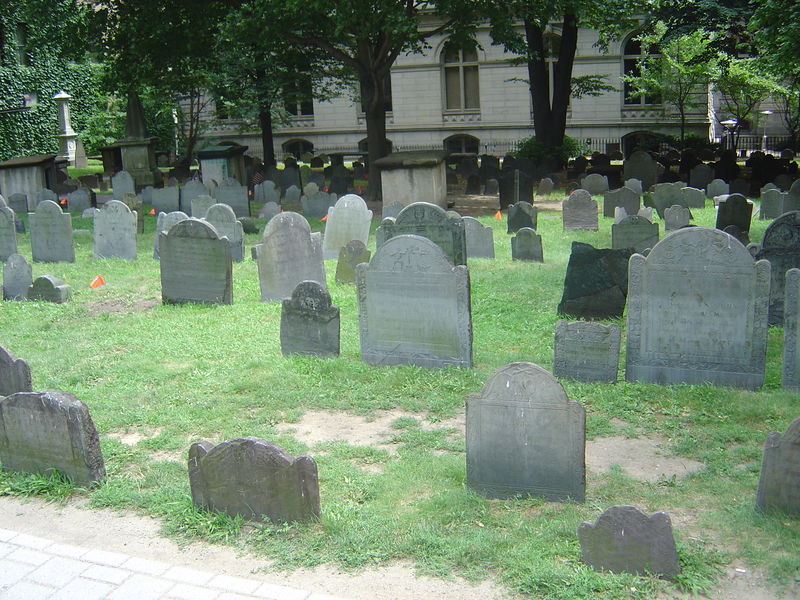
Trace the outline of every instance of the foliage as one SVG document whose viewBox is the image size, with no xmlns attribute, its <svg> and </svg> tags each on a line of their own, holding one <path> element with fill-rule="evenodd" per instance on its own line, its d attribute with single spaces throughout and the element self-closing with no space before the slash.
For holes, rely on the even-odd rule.
<svg viewBox="0 0 800 600">
<path fill-rule="evenodd" d="M 45 498 L 49 500 L 65 500 L 71 496 L 75 490 L 75 486 L 66 474 L 54 470 L 44 474 L 7 471 L 0 470 L 0 495 L 25 496 L 36 496 Z"/>
<path fill-rule="evenodd" d="M 800 38 L 800 4 L 794 0 L 762 0 L 754 4 L 756 8 L 750 23 L 751 30 L 755 32 L 753 36 L 764 60 L 768 61 L 773 71 L 790 80 L 797 81 L 800 77 L 800 48 L 797 43 Z"/>
<path fill-rule="evenodd" d="M 565 135 L 561 146 L 553 147 L 545 144 L 538 140 L 537 136 L 532 136 L 521 141 L 514 154 L 515 157 L 521 157 L 530 159 L 536 164 L 543 164 L 546 159 L 556 158 L 559 164 L 566 165 L 569 159 L 579 156 L 583 156 L 588 154 L 590 150 L 586 144 L 582 141 Z"/>
</svg>

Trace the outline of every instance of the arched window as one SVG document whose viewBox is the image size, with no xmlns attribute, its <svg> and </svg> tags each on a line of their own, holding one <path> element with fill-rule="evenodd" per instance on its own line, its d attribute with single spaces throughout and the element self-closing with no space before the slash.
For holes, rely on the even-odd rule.
<svg viewBox="0 0 800 600">
<path fill-rule="evenodd" d="M 313 153 L 314 145 L 310 141 L 303 139 L 293 139 L 286 142 L 282 145 L 283 154 L 290 154 L 299 159 L 304 153 L 308 152 Z"/>
<path fill-rule="evenodd" d="M 449 137 L 444 140 L 444 149 L 451 154 L 478 154 L 479 150 L 480 140 L 473 136 L 466 134 L 458 134 Z"/>
<path fill-rule="evenodd" d="M 636 38 L 638 34 L 628 39 L 623 48 L 623 71 L 625 75 L 636 76 L 640 75 L 640 62 L 643 55 L 642 50 L 641 42 Z M 625 105 L 639 106 L 661 104 L 661 98 L 653 95 L 635 95 L 633 85 L 624 81 L 623 88 L 623 96 Z M 649 54 L 657 53 L 651 48 Z"/>
<path fill-rule="evenodd" d="M 476 47 L 468 48 L 462 47 L 452 43 L 447 43 L 442 54 L 445 88 L 445 110 L 476 110 L 480 108 L 479 97 L 479 80 L 478 55 Z"/>
</svg>

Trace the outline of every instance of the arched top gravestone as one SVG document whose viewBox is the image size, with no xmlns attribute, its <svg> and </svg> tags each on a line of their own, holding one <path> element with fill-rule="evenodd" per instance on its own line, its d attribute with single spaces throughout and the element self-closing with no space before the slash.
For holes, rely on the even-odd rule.
<svg viewBox="0 0 800 600">
<path fill-rule="evenodd" d="M 495 258 L 493 230 L 490 226 L 485 226 L 473 217 L 467 216 L 462 218 L 464 225 L 468 258 Z"/>
<path fill-rule="evenodd" d="M 758 252 L 754 255 L 757 260 L 763 259 L 769 261 L 771 268 L 769 322 L 773 325 L 782 325 L 784 321 L 784 286 L 786 273 L 793 268 L 800 268 L 800 211 L 791 211 L 783 214 L 774 220 L 765 231 Z"/>
<path fill-rule="evenodd" d="M 372 211 L 368 210 L 366 202 L 359 196 L 354 194 L 348 194 L 338 199 L 333 207 L 327 208 L 327 217 L 323 239 L 323 256 L 325 260 L 337 258 L 342 247 L 352 240 L 358 240 L 367 245 L 369 237 L 369 231 L 373 215 Z"/>
<path fill-rule="evenodd" d="M 35 212 L 29 214 L 31 253 L 34 262 L 75 262 L 74 248 L 73 244 L 71 215 L 63 213 L 58 204 L 47 199 L 38 205 Z"/>
<path fill-rule="evenodd" d="M 330 294 L 319 283 L 312 281 L 303 281 L 296 286 L 291 297 L 283 300 L 282 305 L 280 334 L 281 350 L 284 355 L 295 354 L 302 354 L 318 356 L 339 356 L 340 323 L 339 307 L 332 305 Z"/>
<path fill-rule="evenodd" d="M 345 284 L 356 284 L 356 268 L 358 264 L 370 262 L 371 253 L 364 243 L 358 240 L 352 240 L 340 249 L 335 276 L 336 283 Z"/>
<path fill-rule="evenodd" d="M 659 228 L 657 223 L 652 223 L 645 218 L 635 214 L 624 216 L 619 223 L 612 224 L 612 249 L 619 249 L 632 248 L 637 252 L 641 252 L 656 245 L 659 239 Z"/>
<path fill-rule="evenodd" d="M 218 232 L 219 236 L 227 239 L 231 249 L 232 261 L 241 262 L 244 257 L 244 235 L 242 223 L 238 219 L 233 209 L 229 204 L 216 203 L 209 207 L 204 217 L 207 222 L 211 223 Z"/>
<path fill-rule="evenodd" d="M 14 357 L 5 347 L 0 346 L 0 398 L 19 392 L 32 392 L 32 383 L 30 370 L 25 360 Z"/>
<path fill-rule="evenodd" d="M 137 222 L 138 214 L 121 201 L 111 200 L 95 213 L 93 231 L 93 252 L 94 258 L 119 258 L 131 260 L 135 260 L 137 252 L 136 241 Z"/>
<path fill-rule="evenodd" d="M 515 233 L 525 227 L 533 229 L 537 229 L 538 212 L 537 208 L 527 201 L 519 201 L 508 206 L 507 233 Z"/>
<path fill-rule="evenodd" d="M 604 193 L 603 206 L 603 217 L 614 217 L 615 209 L 617 206 L 624 208 L 627 214 L 636 214 L 641 206 L 641 197 L 639 193 L 632 189 L 626 186 L 610 191 Z"/>
<path fill-rule="evenodd" d="M 636 151 L 629 156 L 623 163 L 623 175 L 624 179 L 635 178 L 641 181 L 645 191 L 657 182 L 657 170 L 656 163 L 648 153 L 643 151 Z"/>
<path fill-rule="evenodd" d="M 571 193 L 567 199 L 562 203 L 562 218 L 564 230 L 588 230 L 597 231 L 598 227 L 598 206 L 596 202 L 588 191 L 583 189 L 577 189 Z"/>
<path fill-rule="evenodd" d="M 438 245 L 455 265 L 465 265 L 467 260 L 465 231 L 463 222 L 460 218 L 451 218 L 444 209 L 434 204 L 423 202 L 416 202 L 408 205 L 401 210 L 396 219 L 388 218 L 384 219 L 379 227 L 380 237 L 376 231 L 377 240 L 384 242 L 398 235 L 418 235 L 426 238 Z"/>
<path fill-rule="evenodd" d="M 25 257 L 19 254 L 11 254 L 3 265 L 3 299 L 8 300 L 26 300 L 28 290 L 32 283 L 32 269 Z"/>
<path fill-rule="evenodd" d="M 761 511 L 772 510 L 777 510 L 791 515 L 800 516 L 800 480 L 797 475 L 800 464 L 800 418 L 796 418 L 788 427 L 785 433 L 781 435 L 777 432 L 770 433 L 765 443 L 763 460 L 756 499 L 756 508 Z"/>
<path fill-rule="evenodd" d="M 179 222 L 189 218 L 187 214 L 177 210 L 175 211 L 158 213 L 154 238 L 154 259 L 159 259 L 159 237 L 161 233 L 166 233 L 173 226 Z"/>
<path fill-rule="evenodd" d="M 5 262 L 9 257 L 17 252 L 17 235 L 15 223 L 15 216 L 14 211 L 4 204 L 0 205 L 0 262 Z"/>
</svg>

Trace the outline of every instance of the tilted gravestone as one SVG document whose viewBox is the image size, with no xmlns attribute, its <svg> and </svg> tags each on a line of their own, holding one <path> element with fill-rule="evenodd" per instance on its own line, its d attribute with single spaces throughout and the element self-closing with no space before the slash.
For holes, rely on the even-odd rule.
<svg viewBox="0 0 800 600">
<path fill-rule="evenodd" d="M 256 520 L 264 518 L 276 523 L 313 520 L 318 518 L 320 513 L 320 502 L 317 466 L 314 460 L 307 456 L 292 457 L 276 444 L 257 438 L 245 437 L 232 439 L 215 446 L 207 441 L 195 442 L 189 449 L 188 471 L 193 502 L 196 506 Z"/>
<path fill-rule="evenodd" d="M 231 207 L 237 218 L 246 217 L 250 216 L 250 210 L 248 190 L 246 186 L 240 185 L 236 179 L 230 178 L 225 178 L 217 189 L 215 199 L 217 203 L 225 204 Z"/>
<path fill-rule="evenodd" d="M 3 266 L 3 300 L 26 300 L 28 290 L 32 283 L 32 269 L 25 257 L 19 254 L 12 254 L 5 262 Z"/>
<path fill-rule="evenodd" d="M 784 342 L 782 380 L 782 388 L 790 390 L 800 390 L 800 269 L 791 269 L 786 272 L 784 304 Z"/>
<path fill-rule="evenodd" d="M 4 469 L 24 472 L 45 473 L 55 469 L 64 473 L 77 485 L 90 485 L 105 477 L 105 469 L 98 436 L 87 407 L 74 396 L 68 393 L 59 391 L 19 392 L 0 399 L 0 460 Z"/>
<path fill-rule="evenodd" d="M 119 201 L 112 200 L 107 203 L 95 214 L 93 232 L 93 258 L 120 258 L 135 261 L 137 253 L 136 236 L 138 214 L 130 210 L 126 205 Z"/>
<path fill-rule="evenodd" d="M 533 195 L 533 178 L 528 174 L 517 169 L 510 169 L 501 171 L 499 182 L 499 201 L 500 209 L 504 209 L 513 204 L 520 202 L 531 202 Z"/>
<path fill-rule="evenodd" d="M 665 231 L 677 230 L 687 226 L 691 218 L 692 218 L 689 209 L 681 205 L 674 205 L 664 210 L 664 223 Z"/>
<path fill-rule="evenodd" d="M 198 219 L 204 218 L 205 215 L 210 207 L 215 204 L 215 200 L 209 195 L 201 195 L 194 197 L 191 201 L 191 217 Z"/>
<path fill-rule="evenodd" d="M 465 231 L 467 258 L 495 258 L 493 230 L 490 226 L 485 226 L 473 217 L 462 217 L 464 223 Z"/>
<path fill-rule="evenodd" d="M 773 219 L 778 217 L 784 212 L 783 208 L 787 194 L 776 189 L 766 190 L 761 194 L 759 215 L 761 219 Z"/>
<path fill-rule="evenodd" d="M 49 275 L 44 275 L 36 278 L 28 289 L 27 294 L 27 299 L 33 301 L 37 300 L 56 303 L 58 304 L 67 302 L 72 297 L 71 287 L 60 279 Z"/>
<path fill-rule="evenodd" d="M 166 233 L 173 226 L 179 222 L 190 218 L 186 214 L 180 211 L 174 211 L 167 213 L 159 213 L 157 218 L 154 239 L 154 250 L 153 259 L 159 259 L 159 242 L 161 233 Z"/>
<path fill-rule="evenodd" d="M 587 382 L 616 382 L 620 348 L 620 327 L 614 324 L 605 325 L 601 323 L 578 321 L 572 323 L 560 319 L 556 324 L 554 342 L 554 352 L 553 373 L 556 377 Z"/>
<path fill-rule="evenodd" d="M 283 299 L 282 304 L 280 335 L 281 351 L 283 355 L 298 354 L 318 356 L 339 356 L 340 324 L 339 308 L 331 303 L 331 295 L 315 281 L 304 281 L 297 285 L 290 298 Z"/>
<path fill-rule="evenodd" d="M 111 179 L 112 183 L 113 198 L 116 200 L 122 200 L 124 194 L 129 193 L 135 194 L 136 192 L 134 179 L 129 172 L 122 170 L 113 175 Z"/>
<path fill-rule="evenodd" d="M 749 232 L 753 209 L 753 203 L 749 201 L 741 194 L 731 194 L 723 201 L 719 202 L 715 228 L 723 230 L 730 225 L 735 225 L 740 231 Z"/>
<path fill-rule="evenodd" d="M 782 437 L 778 432 L 769 433 L 765 443 L 764 453 L 756 500 L 756 508 L 761 511 L 778 511 L 800 517 L 800 478 L 798 474 L 800 470 L 800 418 L 796 418 L 788 427 Z"/>
<path fill-rule="evenodd" d="M 369 237 L 369 232 L 373 214 L 371 210 L 368 210 L 366 202 L 359 196 L 354 194 L 348 194 L 340 198 L 333 207 L 328 208 L 322 245 L 323 259 L 327 260 L 337 258 L 342 247 L 352 240 L 358 240 L 367 245 Z"/>
<path fill-rule="evenodd" d="M 543 252 L 541 235 L 537 234 L 535 230 L 527 227 L 523 227 L 517 231 L 516 235 L 511 238 L 511 250 L 512 260 L 517 260 L 543 262 Z"/>
<path fill-rule="evenodd" d="M 67 194 L 67 209 L 71 212 L 82 212 L 86 209 L 91 207 L 91 194 L 89 189 L 83 187 Z"/>
<path fill-rule="evenodd" d="M 704 208 L 706 198 L 705 193 L 702 189 L 698 189 L 693 187 L 683 187 L 680 191 L 682 201 L 678 203 L 690 209 L 695 208 Z"/>
<path fill-rule="evenodd" d="M 616 250 L 612 249 L 596 249 L 590 245 L 578 242 L 573 242 L 565 276 L 563 296 L 557 310 L 559 315 L 567 315 L 584 319 L 601 319 L 621 317 L 625 307 L 628 284 L 628 260 L 633 252 L 630 248 Z"/>
<path fill-rule="evenodd" d="M 729 186 L 723 179 L 713 179 L 706 187 L 706 197 L 711 199 L 721 195 L 727 195 L 731 192 Z"/>
<path fill-rule="evenodd" d="M 759 249 L 755 256 L 756 261 L 763 259 L 769 261 L 771 268 L 771 276 L 769 310 L 769 325 L 782 325 L 784 318 L 784 286 L 786 273 L 793 268 L 800 268 L 800 211 L 792 211 L 781 215 L 768 226 L 763 235 Z"/>
<path fill-rule="evenodd" d="M 356 284 L 356 269 L 358 264 L 370 262 L 371 253 L 364 243 L 358 240 L 352 240 L 341 248 L 337 263 L 335 278 L 336 283 L 345 284 Z"/>
<path fill-rule="evenodd" d="M 165 233 L 160 233 L 159 245 L 162 297 L 163 303 L 179 303 L 232 304 L 232 261 L 230 247 L 226 239 L 221 239 L 212 225 L 202 220 L 191 218 L 177 223 Z"/>
<path fill-rule="evenodd" d="M 763 383 L 767 340 L 770 267 L 767 261 L 754 262 L 748 250 L 740 244 L 732 243 L 728 235 L 715 229 L 695 227 L 678 230 L 656 244 L 647 257 L 636 255 L 630 258 L 627 328 L 626 375 L 627 381 L 643 381 L 666 385 L 676 383 L 725 385 L 756 390 Z"/>
<path fill-rule="evenodd" d="M 262 243 L 253 247 L 253 258 L 257 261 L 262 302 L 277 301 L 290 297 L 297 284 L 306 280 L 316 281 L 325 288 L 326 284 L 320 234 L 311 232 L 308 222 L 303 216 L 293 212 L 283 212 L 272 219 L 264 229 Z"/>
<path fill-rule="evenodd" d="M 17 253 L 17 233 L 15 223 L 15 212 L 3 204 L 0 208 L 0 262 L 5 262 L 9 256 Z"/>
<path fill-rule="evenodd" d="M 533 363 L 517 362 L 501 367 L 487 381 L 479 395 L 469 395 L 466 400 L 466 440 L 467 486 L 490 498 L 507 498 L 519 495 L 530 495 L 552 501 L 585 501 L 585 411 L 579 402 L 569 400 L 560 383 L 543 368 Z"/>
<path fill-rule="evenodd" d="M 631 248 L 638 252 L 643 252 L 646 248 L 651 248 L 658 243 L 659 237 L 659 227 L 657 223 L 652 223 L 646 219 L 637 215 L 630 215 L 621 220 L 620 223 L 612 225 L 612 249 L 618 249 Z"/>
<path fill-rule="evenodd" d="M 268 202 L 263 205 L 259 211 L 258 218 L 262 218 L 268 221 L 281 212 L 280 206 L 274 202 Z"/>
<path fill-rule="evenodd" d="M 425 367 L 472 366 L 472 337 L 469 276 L 466 266 L 452 264 L 441 248 L 429 239 L 414 235 L 400 235 L 390 239 L 377 249 L 370 263 L 357 266 L 357 284 L 361 353 L 362 360 L 373 365 L 413 364 Z"/>
<path fill-rule="evenodd" d="M 672 580 L 681 570 L 670 518 L 666 512 L 657 512 L 649 515 L 632 506 L 612 506 L 603 512 L 594 523 L 584 522 L 577 529 L 582 555 L 582 560 L 596 570 L 609 571 L 615 573 L 630 573 L 638 575 L 654 574 Z"/>
<path fill-rule="evenodd" d="M 569 197 L 562 203 L 562 218 L 564 230 L 587 230 L 598 231 L 598 206 L 596 202 L 588 191 L 581 189 L 577 189 L 571 193 Z"/>
<path fill-rule="evenodd" d="M 521 201 L 508 206 L 507 233 L 515 233 L 524 227 L 530 228 L 535 230 L 537 227 L 537 218 L 538 210 L 530 203 L 525 201 Z"/>
<path fill-rule="evenodd" d="M 655 160 L 646 152 L 640 150 L 633 153 L 623 162 L 623 175 L 624 179 L 634 178 L 640 180 L 645 191 L 657 182 L 657 168 Z"/>
<path fill-rule="evenodd" d="M 187 214 L 192 214 L 192 201 L 199 196 L 209 196 L 209 190 L 203 183 L 203 182 L 197 179 L 192 179 L 180 188 L 179 207 L 180 212 L 183 212 Z"/>
<path fill-rule="evenodd" d="M 51 201 L 46 201 L 39 204 L 36 208 L 36 212 L 29 214 L 30 236 L 31 250 L 33 262 L 75 262 L 75 258 L 72 235 L 71 215 L 63 213 L 59 205 Z"/>
<path fill-rule="evenodd" d="M 448 215 L 444 209 L 434 204 L 423 202 L 408 204 L 400 213 L 396 219 L 387 218 L 383 220 L 379 228 L 380 234 L 376 233 L 376 247 L 394 237 L 400 235 L 416 235 L 424 237 L 432 241 L 442 249 L 453 264 L 458 265 L 465 265 L 467 257 L 466 250 L 466 240 L 463 220 L 459 217 L 454 218 Z"/>
<path fill-rule="evenodd" d="M 586 190 L 593 195 L 599 195 L 603 194 L 609 190 L 608 180 L 607 176 L 595 173 L 584 176 L 580 182 L 581 188 Z"/>
<path fill-rule="evenodd" d="M 639 193 L 627 187 L 623 187 L 605 193 L 603 204 L 603 217 L 613 217 L 615 208 L 619 206 L 624 208 L 627 214 L 631 215 L 637 213 L 641 204 L 641 197 Z"/>
<path fill-rule="evenodd" d="M 7 349 L 0 345 L 0 398 L 11 395 L 18 392 L 32 392 L 32 383 L 30 370 L 25 360 L 14 357 Z"/>
<path fill-rule="evenodd" d="M 396 218 L 405 206 L 405 205 L 398 201 L 394 201 L 382 207 L 381 220 L 389 217 L 397 219 Z"/>
<path fill-rule="evenodd" d="M 231 257 L 233 261 L 240 262 L 244 260 L 244 236 L 243 225 L 237 218 L 232 207 L 227 204 L 217 203 L 209 207 L 204 217 L 206 221 L 212 224 L 219 236 L 227 239 L 231 250 Z"/>
<path fill-rule="evenodd" d="M 162 188 L 157 188 L 153 190 L 151 198 L 152 205 L 156 215 L 163 213 L 167 213 L 179 211 L 180 207 L 180 189 L 176 186 L 170 186 Z"/>
</svg>

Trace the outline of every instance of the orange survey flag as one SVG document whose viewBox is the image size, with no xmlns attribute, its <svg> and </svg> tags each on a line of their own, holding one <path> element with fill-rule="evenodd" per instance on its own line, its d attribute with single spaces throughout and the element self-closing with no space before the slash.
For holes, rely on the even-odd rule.
<svg viewBox="0 0 800 600">
<path fill-rule="evenodd" d="M 90 283 L 89 286 L 90 288 L 94 289 L 101 286 L 105 284 L 105 282 L 102 276 L 103 275 L 97 274 Z"/>
<path fill-rule="evenodd" d="M 502 215 L 500 210 L 498 210 L 495 214 L 495 219 L 500 220 L 502 219 Z"/>
<path fill-rule="evenodd" d="M 154 208 L 149 211 L 150 216 L 151 215 L 155 215 L 155 210 Z"/>
<path fill-rule="evenodd" d="M 327 221 L 328 217 L 326 214 L 325 216 L 320 219 L 320 221 L 325 222 L 323 221 Z"/>
</svg>

